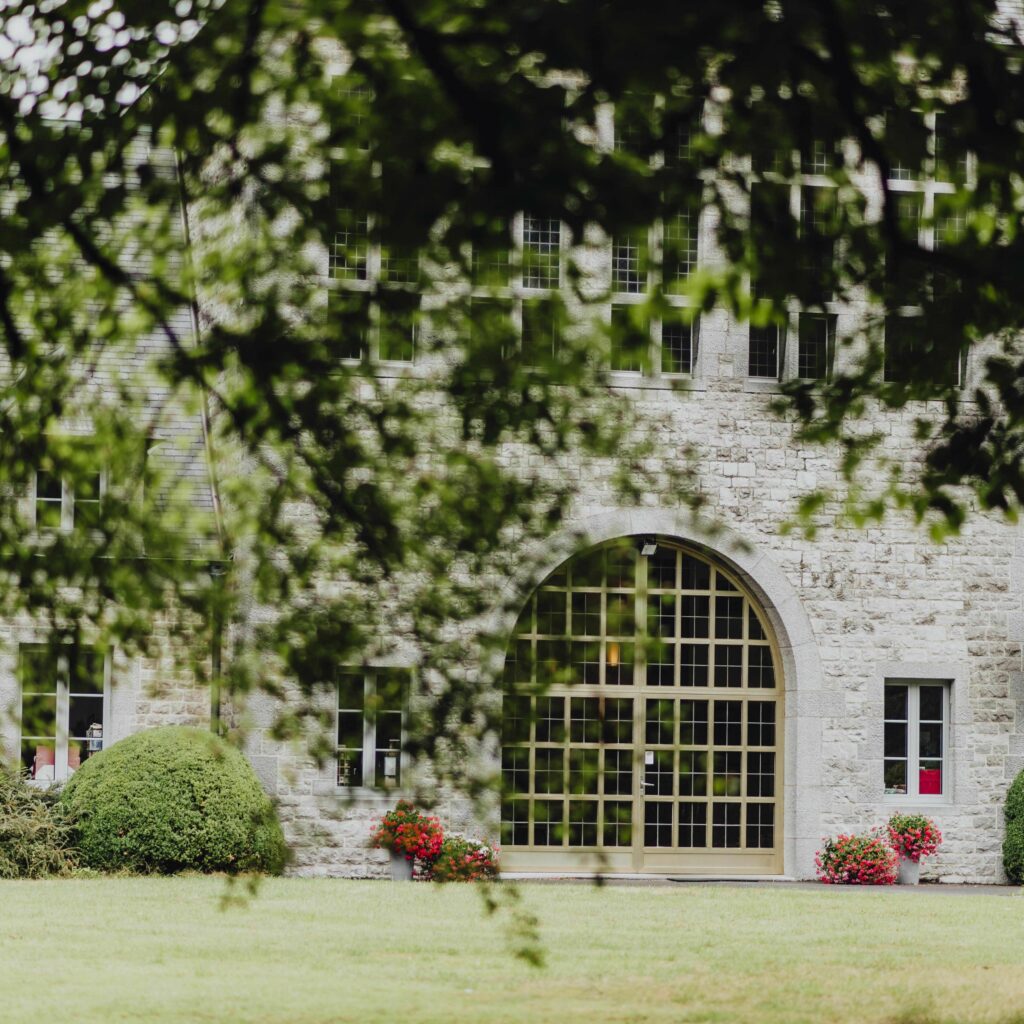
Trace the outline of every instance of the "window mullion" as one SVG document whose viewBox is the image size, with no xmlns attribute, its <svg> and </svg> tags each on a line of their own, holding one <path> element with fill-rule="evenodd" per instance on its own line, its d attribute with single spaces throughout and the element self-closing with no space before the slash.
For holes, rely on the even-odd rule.
<svg viewBox="0 0 1024 1024">
<path fill-rule="evenodd" d="M 68 741 L 70 714 L 69 677 L 69 661 L 67 655 L 61 654 L 58 659 L 57 675 L 56 728 L 54 780 L 59 781 L 67 779 L 68 757 Z"/>
<path fill-rule="evenodd" d="M 920 686 L 913 685 L 908 688 L 908 752 L 907 769 L 908 773 L 907 786 L 908 798 L 914 799 L 920 797 L 920 773 L 919 756 L 920 734 Z"/>
<path fill-rule="evenodd" d="M 74 500 L 72 487 L 67 478 L 62 476 L 61 481 L 61 529 L 65 531 L 69 531 L 73 528 L 74 520 Z"/>
<path fill-rule="evenodd" d="M 376 675 L 372 673 L 367 673 L 364 679 L 363 750 L 363 785 L 372 788 L 376 786 L 375 770 L 376 758 L 376 716 L 370 713 L 370 708 L 375 705 L 376 689 Z"/>
</svg>

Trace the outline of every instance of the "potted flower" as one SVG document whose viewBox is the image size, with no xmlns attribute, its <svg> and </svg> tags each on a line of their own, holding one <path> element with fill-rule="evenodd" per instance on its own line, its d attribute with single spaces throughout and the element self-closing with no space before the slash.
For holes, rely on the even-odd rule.
<svg viewBox="0 0 1024 1024">
<path fill-rule="evenodd" d="M 498 860 L 498 851 L 486 843 L 457 835 L 450 835 L 444 838 L 439 853 L 426 870 L 426 876 L 437 882 L 468 882 L 497 879 L 499 873 Z"/>
<path fill-rule="evenodd" d="M 841 834 L 837 837 L 827 839 L 823 848 L 815 856 L 818 878 L 825 884 L 892 885 L 896 879 L 898 859 L 894 850 L 878 834 L 854 835 Z"/>
<path fill-rule="evenodd" d="M 440 851 L 443 840 L 442 828 L 437 818 L 423 814 L 410 801 L 400 800 L 394 809 L 384 814 L 371 835 L 371 847 L 386 849 L 390 855 L 391 880 L 408 880 L 412 878 L 414 865 L 417 861 L 428 865 L 435 859 Z"/>
<path fill-rule="evenodd" d="M 935 855 L 938 846 L 942 841 L 942 835 L 933 820 L 922 815 L 896 813 L 890 818 L 886 826 L 889 841 L 899 858 L 899 880 L 901 884 L 917 885 L 920 877 L 920 861 L 922 857 Z"/>
</svg>

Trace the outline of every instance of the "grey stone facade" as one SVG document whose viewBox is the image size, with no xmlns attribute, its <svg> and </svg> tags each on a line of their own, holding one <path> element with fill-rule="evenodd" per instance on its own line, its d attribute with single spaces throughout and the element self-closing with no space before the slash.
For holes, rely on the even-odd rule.
<svg viewBox="0 0 1024 1024">
<path fill-rule="evenodd" d="M 1024 604 L 1024 534 L 998 517 L 974 512 L 960 536 L 936 545 L 922 526 L 894 511 L 880 524 L 859 529 L 839 522 L 837 505 L 820 512 L 816 540 L 778 531 L 802 495 L 819 486 L 843 490 L 835 451 L 801 447 L 790 426 L 768 410 L 777 384 L 746 377 L 748 327 L 717 310 L 701 318 L 693 378 L 677 384 L 626 374 L 612 374 L 612 388 L 658 423 L 661 457 L 667 468 L 688 445 L 697 449 L 699 487 L 707 500 L 706 525 L 691 518 L 676 494 L 652 492 L 638 509 L 615 507 L 607 466 L 573 466 L 580 492 L 572 518 L 551 542 L 547 571 L 555 568 L 580 534 L 594 543 L 626 535 L 654 535 L 699 545 L 736 572 L 760 601 L 777 636 L 785 683 L 784 874 L 801 878 L 813 876 L 813 857 L 824 836 L 879 825 L 894 810 L 922 810 L 934 816 L 946 838 L 939 855 L 924 871 L 945 881 L 1001 881 L 1002 804 L 1009 782 L 1024 765 Z M 255 697 L 237 713 L 251 724 L 248 753 L 265 787 L 277 801 L 299 873 L 353 876 L 381 875 L 385 857 L 365 846 L 371 819 L 393 803 L 396 795 L 338 790 L 333 766 L 319 767 L 301 752 L 267 737 L 276 708 L 267 698 Z M 944 799 L 915 806 L 883 794 L 883 681 L 895 678 L 948 680 L 951 703 L 949 766 L 952 782 Z M 209 695 L 186 679 L 170 683 L 162 665 L 115 662 L 111 671 L 109 740 L 160 724 L 209 721 Z M 886 453 L 911 467 L 920 457 L 913 426 L 920 407 L 868 416 L 863 427 L 887 434 Z M 32 635 L 10 622 L 0 629 L 0 705 L 17 707 L 16 650 Z M 473 829 L 464 800 L 444 799 L 436 811 L 451 827 Z M 202 474 L 200 453 L 194 446 L 182 471 Z M 716 259 L 706 224 L 701 237 L 701 259 Z M 16 723 L 3 719 L 7 748 L 17 749 Z M 858 310 L 840 311 L 840 334 L 851 324 Z M 195 421 L 181 421 L 180 437 L 197 437 Z M 884 488 L 885 478 L 868 473 L 867 486 Z M 605 274 L 604 256 L 594 256 L 594 273 Z M 795 371 L 789 354 L 783 377 Z M 510 465 L 522 455 L 509 451 Z"/>
<path fill-rule="evenodd" d="M 824 836 L 878 826 L 894 811 L 919 810 L 936 818 L 946 842 L 924 873 L 948 881 L 1001 881 L 1002 804 L 1009 783 L 1024 763 L 1024 675 L 1022 669 L 1021 542 L 1018 529 L 996 517 L 974 514 L 960 537 L 936 545 L 921 526 L 894 512 L 880 525 L 862 529 L 833 523 L 838 509 L 826 510 L 815 541 L 777 530 L 809 487 L 839 481 L 832 453 L 799 448 L 787 427 L 770 414 L 764 386 L 721 375 L 684 394 L 655 388 L 623 389 L 623 400 L 649 403 L 669 412 L 664 440 L 665 458 L 684 444 L 696 442 L 701 452 L 701 482 L 710 498 L 709 513 L 727 526 L 723 531 L 702 528 L 667 495 L 650 495 L 645 508 L 610 507 L 605 487 L 584 483 L 575 519 L 551 543 L 550 571 L 580 533 L 594 543 L 626 535 L 656 535 L 698 544 L 736 570 L 765 608 L 779 642 L 786 690 L 784 871 L 789 877 L 812 877 L 814 853 Z M 330 774 L 280 748 L 260 741 L 253 757 L 297 845 L 297 871 L 360 875 L 384 870 L 382 859 L 364 849 L 370 820 L 395 799 L 365 795 L 348 807 L 333 788 Z M 952 790 L 940 801 L 909 802 L 883 794 L 883 681 L 896 678 L 949 680 L 951 700 L 949 764 Z M 913 438 L 913 411 L 884 415 L 891 446 L 912 461 L 918 454 Z M 743 327 L 722 328 L 718 361 L 737 358 L 746 339 Z M 440 806 L 441 817 L 459 819 L 466 811 L 455 802 Z M 712 347 L 712 333 L 705 324 L 701 342 Z"/>
</svg>

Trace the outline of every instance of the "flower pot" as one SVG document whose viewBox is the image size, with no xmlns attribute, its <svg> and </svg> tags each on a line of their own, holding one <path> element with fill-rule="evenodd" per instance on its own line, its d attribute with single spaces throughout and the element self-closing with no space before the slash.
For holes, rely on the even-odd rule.
<svg viewBox="0 0 1024 1024">
<path fill-rule="evenodd" d="M 407 859 L 403 854 L 393 851 L 388 851 L 390 864 L 390 877 L 392 881 L 411 881 L 413 873 L 413 862 Z"/>
<path fill-rule="evenodd" d="M 898 874 L 898 880 L 899 884 L 910 885 L 915 885 L 919 884 L 920 878 L 920 862 L 916 862 L 905 858 L 901 858 L 899 863 Z"/>
</svg>

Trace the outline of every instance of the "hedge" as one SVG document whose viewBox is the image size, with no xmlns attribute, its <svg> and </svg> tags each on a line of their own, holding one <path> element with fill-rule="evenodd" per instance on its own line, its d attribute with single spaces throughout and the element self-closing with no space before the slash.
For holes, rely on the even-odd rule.
<svg viewBox="0 0 1024 1024">
<path fill-rule="evenodd" d="M 204 730 L 185 727 L 166 727 L 134 734 L 87 760 L 65 786 L 60 801 L 76 822 L 78 851 L 83 864 L 101 870 L 168 874 L 185 870 L 280 873 L 288 852 L 271 802 L 262 790 L 250 764 L 236 747 Z"/>
<path fill-rule="evenodd" d="M 1022 771 L 1009 788 L 1005 805 L 1006 835 L 1003 846 L 1003 860 L 1005 869 L 1010 880 L 1017 883 L 1024 883 L 1024 771 Z"/>
</svg>

